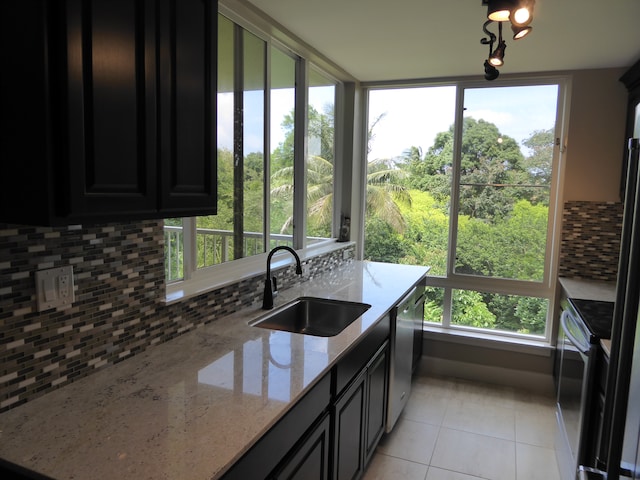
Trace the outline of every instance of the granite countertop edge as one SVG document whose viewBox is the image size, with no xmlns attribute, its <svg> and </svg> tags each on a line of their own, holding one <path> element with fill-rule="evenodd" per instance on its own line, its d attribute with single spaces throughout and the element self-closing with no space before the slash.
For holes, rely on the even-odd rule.
<svg viewBox="0 0 640 480">
<path fill-rule="evenodd" d="M 255 305 L 201 327 L 0 415 L 0 458 L 56 479 L 86 478 L 151 479 L 175 478 L 199 480 L 219 478 L 356 344 L 429 272 L 428 267 L 355 261 L 281 292 L 275 301 L 278 306 L 303 295 L 369 303 L 372 307 L 336 337 L 313 337 L 252 327 L 247 323 L 266 313 Z"/>
</svg>

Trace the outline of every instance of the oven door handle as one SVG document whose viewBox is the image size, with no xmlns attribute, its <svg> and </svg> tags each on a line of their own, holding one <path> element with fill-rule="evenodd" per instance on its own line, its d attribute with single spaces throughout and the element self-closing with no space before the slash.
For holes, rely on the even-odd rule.
<svg viewBox="0 0 640 480">
<path fill-rule="evenodd" d="M 567 326 L 568 321 L 576 322 L 567 310 L 563 310 L 560 320 L 562 328 L 564 333 L 569 339 L 574 346 L 580 350 L 580 352 L 586 355 L 589 353 L 591 347 L 588 342 L 581 341 L 575 337 L 571 331 Z"/>
</svg>

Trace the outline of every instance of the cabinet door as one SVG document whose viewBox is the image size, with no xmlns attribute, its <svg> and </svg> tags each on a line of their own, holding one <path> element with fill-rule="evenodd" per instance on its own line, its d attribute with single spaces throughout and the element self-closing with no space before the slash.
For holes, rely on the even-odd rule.
<svg viewBox="0 0 640 480">
<path fill-rule="evenodd" d="M 388 341 L 373 359 L 367 368 L 367 411 L 366 434 L 365 459 L 365 465 L 368 464 L 373 454 L 378 443 L 385 431 L 388 382 Z"/>
<path fill-rule="evenodd" d="M 52 118 L 53 166 L 50 173 L 55 179 L 57 215 L 71 218 L 120 218 L 117 214 L 126 213 L 148 217 L 157 210 L 157 155 L 155 142 L 156 134 L 155 10 L 152 2 L 124 0 L 69 0 L 53 3 L 51 28 L 55 39 L 52 44 L 50 64 L 53 72 L 51 86 Z"/>
<path fill-rule="evenodd" d="M 362 475 L 364 468 L 364 432 L 366 401 L 366 370 L 363 370 L 335 404 L 334 411 L 334 435 L 333 480 L 353 480 L 358 478 Z"/>
<path fill-rule="evenodd" d="M 159 78 L 160 100 L 160 131 L 161 185 L 160 208 L 165 216 L 180 216 L 214 214 L 216 210 L 216 170 L 217 158 L 216 125 L 217 65 L 217 2 L 210 0 L 163 0 L 159 2 L 160 14 L 160 73 Z"/>
<path fill-rule="evenodd" d="M 273 477 L 276 480 L 329 480 L 329 474 L 330 423 L 330 418 L 327 413 L 320 422 L 305 439 L 303 439 L 298 447 L 293 454 L 284 464 Z"/>
</svg>

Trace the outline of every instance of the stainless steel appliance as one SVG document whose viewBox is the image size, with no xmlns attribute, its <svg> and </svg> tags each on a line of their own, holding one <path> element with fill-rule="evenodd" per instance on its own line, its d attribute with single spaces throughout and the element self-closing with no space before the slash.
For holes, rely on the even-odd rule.
<svg viewBox="0 0 640 480">
<path fill-rule="evenodd" d="M 421 332 L 424 313 L 424 286 L 415 286 L 399 303 L 397 307 L 392 310 L 391 327 L 389 385 L 386 432 L 391 432 L 410 396 L 414 357 L 414 345 L 417 329 Z"/>
<path fill-rule="evenodd" d="M 556 454 L 562 479 L 574 479 L 579 465 L 596 463 L 588 459 L 587 438 L 596 430 L 593 419 L 591 402 L 594 390 L 594 370 L 600 339 L 610 337 L 613 312 L 613 303 L 575 299 L 563 299 L 561 303 L 562 310 L 556 355 L 557 375 L 557 411 Z"/>
<path fill-rule="evenodd" d="M 640 206 L 640 196 L 638 191 L 640 143 L 638 139 L 629 139 L 624 211 L 620 255 L 611 341 L 610 363 L 606 388 L 602 426 L 601 450 L 598 464 L 602 477 L 611 480 L 627 479 L 640 480 L 640 460 L 638 452 L 640 440 L 640 329 L 636 329 L 640 299 Z M 636 118 L 640 118 L 638 110 L 636 110 Z M 598 472 L 590 472 L 591 478 Z"/>
</svg>

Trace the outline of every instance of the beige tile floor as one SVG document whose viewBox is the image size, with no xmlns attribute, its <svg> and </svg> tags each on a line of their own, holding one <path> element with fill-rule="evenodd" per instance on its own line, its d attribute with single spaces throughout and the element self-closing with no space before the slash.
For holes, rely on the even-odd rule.
<svg viewBox="0 0 640 480">
<path fill-rule="evenodd" d="M 484 384 L 457 379 L 417 376 L 414 381 L 410 399 L 394 430 L 383 438 L 362 480 L 474 480 L 478 479 L 499 480 L 560 480 L 554 454 L 555 412 L 553 398 L 518 391 L 512 388 Z"/>
</svg>

